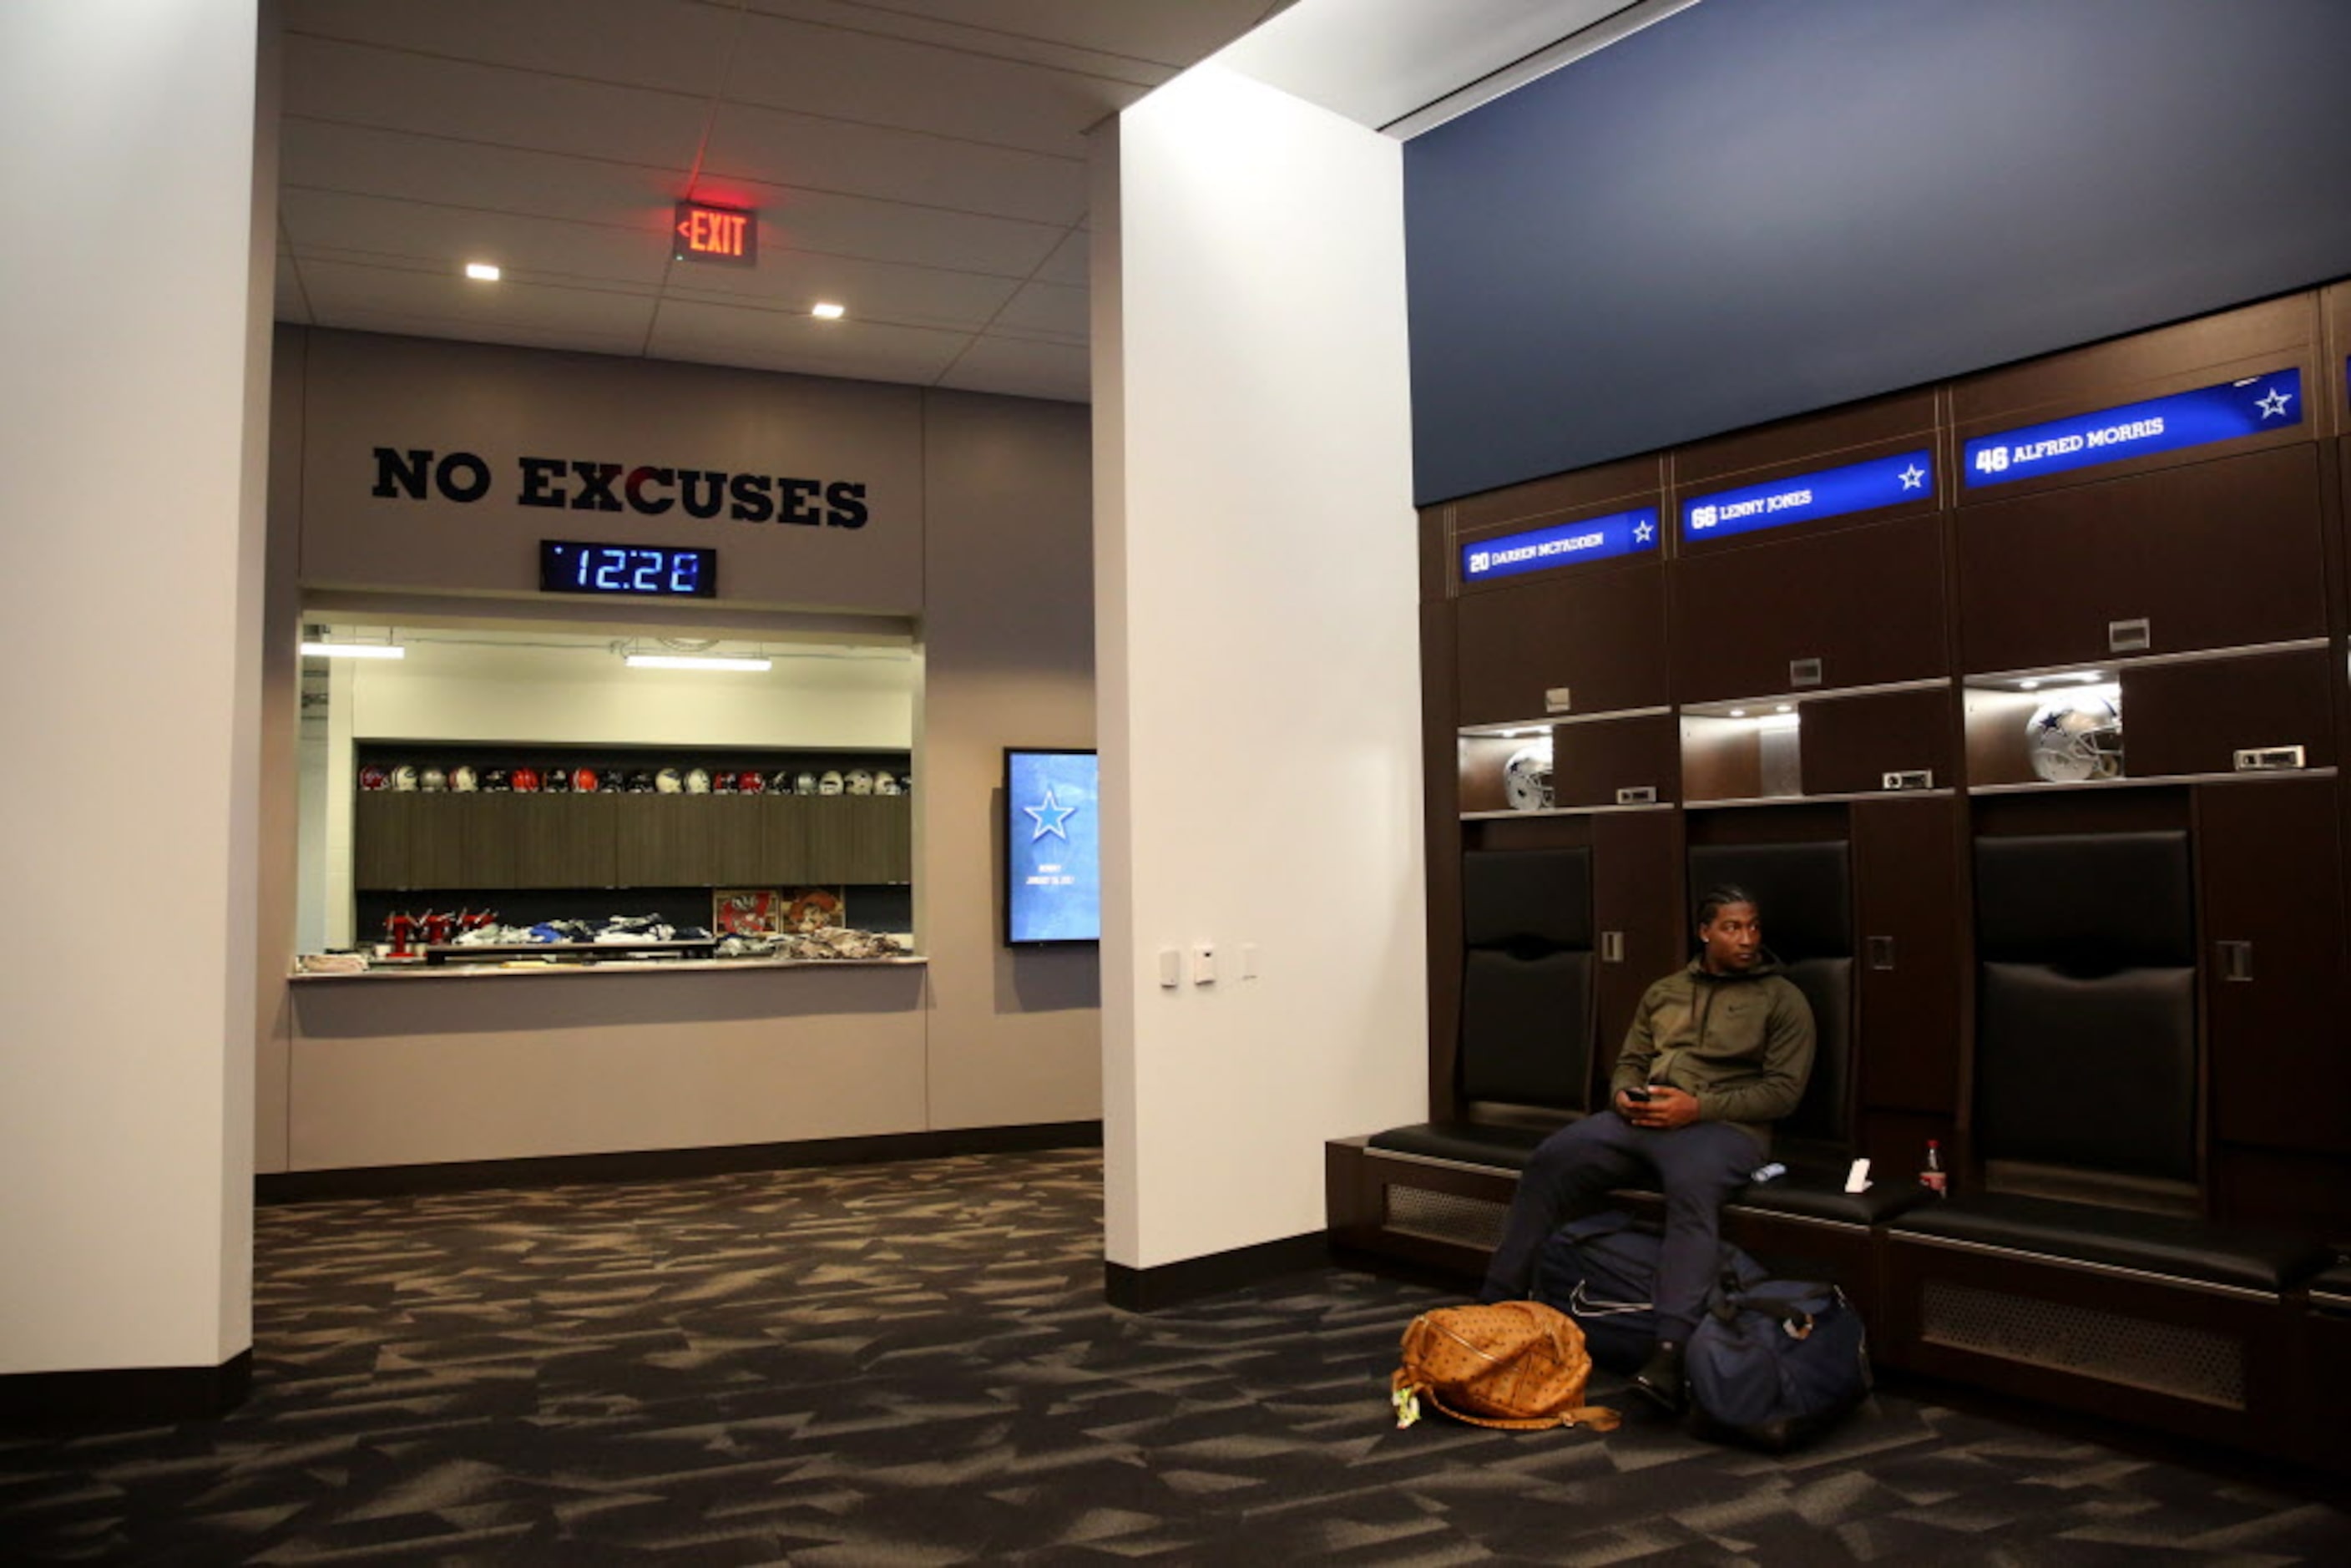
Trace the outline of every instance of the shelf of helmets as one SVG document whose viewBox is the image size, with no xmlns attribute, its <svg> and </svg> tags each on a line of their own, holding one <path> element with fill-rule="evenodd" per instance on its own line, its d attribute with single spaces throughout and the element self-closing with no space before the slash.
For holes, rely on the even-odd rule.
<svg viewBox="0 0 2351 1568">
<path fill-rule="evenodd" d="M 354 886 L 362 891 L 542 889 L 905 883 L 912 880 L 911 795 L 659 792 L 438 791 L 361 790 L 354 800 Z M 880 764 L 903 772 L 904 754 L 893 754 Z"/>
</svg>

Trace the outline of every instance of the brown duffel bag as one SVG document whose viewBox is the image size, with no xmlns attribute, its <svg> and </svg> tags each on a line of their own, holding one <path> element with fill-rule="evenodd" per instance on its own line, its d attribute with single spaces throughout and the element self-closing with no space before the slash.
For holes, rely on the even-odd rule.
<svg viewBox="0 0 2351 1568">
<path fill-rule="evenodd" d="M 1524 1430 L 1582 1425 L 1604 1433 L 1619 1425 L 1614 1410 L 1582 1404 L 1592 1366 L 1581 1331 L 1572 1320 L 1550 1306 L 1529 1301 L 1432 1310 L 1415 1319 L 1402 1336 L 1402 1364 L 1391 1382 L 1399 1427 L 1408 1427 L 1420 1417 L 1420 1399 L 1458 1420 L 1485 1427 Z"/>
</svg>

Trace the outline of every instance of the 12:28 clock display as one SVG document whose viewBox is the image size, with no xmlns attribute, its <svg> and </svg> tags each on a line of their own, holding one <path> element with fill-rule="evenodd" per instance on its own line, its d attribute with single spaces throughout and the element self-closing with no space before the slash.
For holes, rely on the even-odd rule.
<svg viewBox="0 0 2351 1568">
<path fill-rule="evenodd" d="M 716 550 L 705 548 L 629 546 L 577 541 L 541 540 L 539 584 L 541 591 L 637 598 L 714 598 L 716 591 Z"/>
</svg>

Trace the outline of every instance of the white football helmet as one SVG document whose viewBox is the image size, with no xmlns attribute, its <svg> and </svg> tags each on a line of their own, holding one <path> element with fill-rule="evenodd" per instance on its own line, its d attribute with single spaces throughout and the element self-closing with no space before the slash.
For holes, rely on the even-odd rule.
<svg viewBox="0 0 2351 1568">
<path fill-rule="evenodd" d="M 1553 756 L 1552 741 L 1547 737 L 1520 748 L 1510 757 L 1504 768 L 1504 790 L 1507 803 L 1513 810 L 1533 810 L 1548 809 L 1554 805 L 1552 777 Z"/>
<path fill-rule="evenodd" d="M 2079 782 L 2121 777 L 2124 760 L 2121 717 L 2115 702 L 2101 695 L 2077 691 L 2053 696 L 2040 705 L 2027 722 L 2026 736 L 2030 761 L 2036 776 L 2050 782 Z"/>
<path fill-rule="evenodd" d="M 826 796 L 837 796 L 844 793 L 844 779 L 839 771 L 827 770 L 819 780 L 819 794 Z"/>
</svg>

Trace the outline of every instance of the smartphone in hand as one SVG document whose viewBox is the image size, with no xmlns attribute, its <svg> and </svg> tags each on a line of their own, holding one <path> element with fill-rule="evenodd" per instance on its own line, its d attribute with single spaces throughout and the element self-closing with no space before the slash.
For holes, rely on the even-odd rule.
<svg viewBox="0 0 2351 1568">
<path fill-rule="evenodd" d="M 1650 1091 L 1647 1087 L 1634 1087 L 1624 1092 L 1625 1098 L 1629 1102 L 1639 1103 L 1646 1103 L 1652 1098 Z"/>
</svg>

